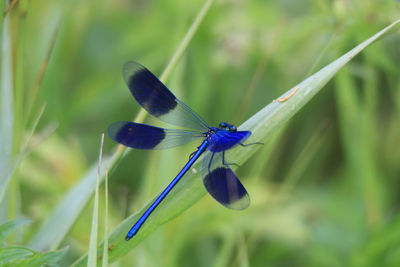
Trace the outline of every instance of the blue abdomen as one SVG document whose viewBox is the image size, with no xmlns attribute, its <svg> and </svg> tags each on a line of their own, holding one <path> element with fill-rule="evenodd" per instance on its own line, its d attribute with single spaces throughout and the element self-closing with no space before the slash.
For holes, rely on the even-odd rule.
<svg viewBox="0 0 400 267">
<path fill-rule="evenodd" d="M 251 135 L 251 131 L 234 131 L 218 130 L 216 133 L 211 135 L 209 143 L 209 150 L 213 152 L 221 152 L 229 149 L 235 146 L 244 141 Z"/>
</svg>

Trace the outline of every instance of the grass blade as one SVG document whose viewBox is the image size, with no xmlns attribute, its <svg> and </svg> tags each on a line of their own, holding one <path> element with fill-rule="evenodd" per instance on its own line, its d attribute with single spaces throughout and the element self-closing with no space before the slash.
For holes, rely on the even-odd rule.
<svg viewBox="0 0 400 267">
<path fill-rule="evenodd" d="M 31 114 L 40 89 L 42 85 L 43 80 L 47 71 L 47 68 L 51 57 L 53 53 L 56 42 L 58 35 L 60 26 L 61 18 L 57 18 L 59 19 L 56 22 L 56 27 L 52 36 L 49 47 L 47 51 L 46 56 L 42 64 L 39 75 L 37 79 L 37 81 L 32 89 L 29 93 L 29 97 L 26 104 L 27 108 L 27 114 Z"/>
<path fill-rule="evenodd" d="M 0 12 L 2 12 L 3 16 L 0 20 L 0 36 L 2 36 L 3 31 L 3 27 L 4 19 L 6 16 L 5 17 L 5 12 L 7 7 L 6 2 L 6 0 L 0 0 Z"/>
<path fill-rule="evenodd" d="M 207 14 L 214 0 L 207 0 L 196 17 L 194 21 L 180 44 L 177 49 L 167 66 L 161 75 L 160 78 L 161 81 L 166 82 L 169 77 L 171 72 L 175 67 L 177 63 L 180 59 L 187 48 L 194 35 L 197 31 L 206 14 Z"/>
<path fill-rule="evenodd" d="M 1 41 L 1 57 L 0 90 L 0 167 L 0 188 L 6 188 L 9 182 L 10 173 L 12 170 L 12 154 L 13 132 L 14 123 L 13 90 L 13 77 L 11 36 L 10 35 L 9 15 L 4 17 Z"/>
<path fill-rule="evenodd" d="M 108 170 L 106 167 L 105 180 L 105 205 L 104 210 L 105 208 L 105 212 L 104 219 L 105 217 L 104 226 L 104 234 L 105 238 L 103 242 L 103 261 L 102 265 L 103 267 L 107 267 L 108 265 Z"/>
<path fill-rule="evenodd" d="M 15 263 L 15 261 L 22 260 L 32 257 L 36 254 L 35 253 L 34 251 L 24 247 L 10 246 L 9 246 L 7 247 L 0 248 L 0 266 L 5 266 L 6 264 L 10 264 L 11 267 L 11 263 Z"/>
<path fill-rule="evenodd" d="M 29 247 L 39 250 L 49 250 L 57 248 L 86 204 L 89 200 L 94 192 L 97 179 L 97 166 L 93 166 L 86 174 L 83 178 L 66 196 L 53 212 L 47 221 L 42 226 L 34 238 L 29 243 Z M 104 157 L 105 161 L 109 160 L 111 164 L 115 164 L 118 158 L 122 156 L 122 153 L 115 153 L 112 158 Z M 102 166 L 101 173 L 104 173 L 104 169 Z"/>
<path fill-rule="evenodd" d="M 96 188 L 94 200 L 93 215 L 92 222 L 92 226 L 90 238 L 88 257 L 88 266 L 96 266 L 97 250 L 98 228 L 98 215 L 99 203 L 98 205 L 99 199 L 99 190 L 101 171 L 100 173 L 101 168 L 102 156 L 103 152 L 104 134 L 104 132 L 101 137 L 100 151 L 99 152 L 98 167 L 96 184 Z"/>
<path fill-rule="evenodd" d="M 332 77 L 347 63 L 359 53 L 395 26 L 400 23 L 400 19 L 368 39 L 322 69 L 297 85 L 297 86 L 283 94 L 280 98 L 285 99 L 290 95 L 291 97 L 285 102 L 274 101 L 259 111 L 238 128 L 242 129 L 251 130 L 253 134 L 248 142 L 263 141 L 284 124 L 288 120 L 331 80 Z M 113 261 L 124 255 L 137 245 L 161 225 L 167 222 L 180 214 L 187 209 L 204 196 L 206 192 L 200 179 L 201 161 L 198 161 L 192 168 L 198 170 L 195 172 L 189 172 L 151 215 L 151 219 L 146 222 L 136 236 L 127 243 L 124 238 L 127 231 L 137 220 L 154 200 L 157 196 L 150 201 L 139 211 L 122 222 L 109 236 L 109 241 L 110 245 L 113 249 L 109 252 L 110 260 Z M 229 161 L 236 162 L 240 164 L 244 162 L 261 147 L 258 146 L 251 146 L 246 148 L 240 147 L 237 148 L 230 154 Z M 86 256 L 79 259 L 73 266 L 84 266 L 86 261 Z M 297 92 L 293 94 L 293 90 L 297 90 Z"/>
<path fill-rule="evenodd" d="M 53 266 L 63 257 L 64 257 L 67 252 L 67 247 L 56 251 L 52 251 L 45 253 L 37 252 L 33 250 L 24 247 L 16 246 L 10 246 L 6 247 L 0 248 L 0 266 L 10 266 L 19 267 L 28 266 L 32 267 L 49 266 Z"/>
<path fill-rule="evenodd" d="M 0 225 L 0 243 L 4 241 L 8 235 L 12 234 L 14 232 L 20 227 L 31 222 L 30 220 L 24 219 L 15 219 L 17 220 L 10 221 Z"/>
<path fill-rule="evenodd" d="M 44 112 L 46 105 L 43 105 L 36 119 L 24 144 L 21 149 L 21 150 L 16 157 L 14 161 L 10 166 L 8 170 L 8 173 L 5 173 L 3 186 L 0 186 L 0 204 L 3 200 L 8 184 L 10 181 L 12 176 L 20 164 L 26 157 L 30 152 L 29 147 L 32 138 L 36 130 L 36 128 Z M 45 138 L 49 135 L 45 135 L 45 137 L 41 140 L 47 139 Z M 49 133 L 49 134 L 53 132 L 55 129 Z"/>
<path fill-rule="evenodd" d="M 52 266 L 58 266 L 58 262 L 66 255 L 68 251 L 68 247 L 66 247 L 59 250 L 42 253 L 38 252 L 35 256 L 30 259 L 25 260 L 23 261 L 19 261 L 17 265 L 13 265 L 17 267 L 22 266 L 20 267 L 27 266 L 31 267 Z"/>
</svg>

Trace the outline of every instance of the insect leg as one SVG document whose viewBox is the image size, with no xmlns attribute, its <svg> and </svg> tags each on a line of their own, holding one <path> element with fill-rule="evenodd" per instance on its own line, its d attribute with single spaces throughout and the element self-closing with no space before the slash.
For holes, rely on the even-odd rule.
<svg viewBox="0 0 400 267">
<path fill-rule="evenodd" d="M 260 142 L 256 142 L 247 144 L 239 143 L 240 145 L 244 147 L 254 145 L 264 145 L 264 143 Z"/>
<path fill-rule="evenodd" d="M 228 165 L 226 166 L 234 165 L 238 167 L 239 167 L 239 165 L 235 163 L 227 163 L 225 160 L 225 151 L 223 151 L 222 154 L 222 161 L 223 165 Z"/>
<path fill-rule="evenodd" d="M 208 166 L 208 170 L 210 173 L 210 170 L 213 158 L 215 153 L 212 153 L 212 155 L 209 162 Z"/>
</svg>

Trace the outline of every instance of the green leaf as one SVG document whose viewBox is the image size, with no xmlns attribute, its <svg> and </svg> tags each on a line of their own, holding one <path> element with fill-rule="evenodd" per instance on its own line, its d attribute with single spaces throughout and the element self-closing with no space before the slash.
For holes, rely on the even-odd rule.
<svg viewBox="0 0 400 267">
<path fill-rule="evenodd" d="M 68 246 L 59 250 L 42 253 L 37 252 L 33 257 L 20 261 L 18 261 L 18 264 L 13 264 L 14 267 L 20 267 L 18 266 L 24 267 L 22 266 L 36 267 L 56 265 L 66 254 L 68 250 Z"/>
<path fill-rule="evenodd" d="M 322 89 L 340 69 L 360 52 L 391 29 L 400 22 L 400 19 L 368 39 L 322 69 L 309 77 L 284 94 L 279 98 L 284 99 L 290 96 L 287 101 L 281 102 L 275 100 L 250 118 L 238 128 L 253 131 L 249 143 L 266 140 L 270 135 L 282 126 L 302 107 L 317 93 Z M 127 243 L 124 239 L 126 233 L 150 205 L 155 200 L 156 196 L 145 206 L 138 212 L 125 220 L 110 234 L 108 239 L 110 245 L 113 249 L 109 251 L 110 261 L 113 261 L 127 253 L 161 225 L 176 217 L 204 196 L 206 192 L 200 178 L 201 168 L 201 160 L 198 160 L 192 169 L 195 171 L 188 172 L 180 182 L 165 199 L 152 214 L 150 219 L 144 224 L 138 234 Z M 229 161 L 239 163 L 243 163 L 261 147 L 259 146 L 241 147 L 236 148 L 229 153 Z M 75 262 L 74 266 L 84 266 L 87 260 L 85 256 Z"/>
<path fill-rule="evenodd" d="M 67 247 L 57 251 L 52 251 L 45 253 L 40 253 L 25 247 L 15 246 L 10 246 L 8 247 L 0 248 L 0 266 L 8 265 L 16 267 L 21 266 L 38 267 L 46 265 L 52 265 L 57 263 L 63 257 L 64 257 L 67 251 Z"/>
<path fill-rule="evenodd" d="M 5 224 L 0 225 L 0 242 L 3 242 L 7 236 L 13 233 L 14 232 L 20 227 L 31 222 L 30 220 L 20 218 L 22 219 L 18 219 L 4 223 Z"/>
<path fill-rule="evenodd" d="M 14 262 L 18 260 L 22 260 L 33 256 L 36 253 L 32 250 L 24 247 L 11 246 L 13 247 L 8 247 L 0 248 L 0 266 Z"/>
</svg>

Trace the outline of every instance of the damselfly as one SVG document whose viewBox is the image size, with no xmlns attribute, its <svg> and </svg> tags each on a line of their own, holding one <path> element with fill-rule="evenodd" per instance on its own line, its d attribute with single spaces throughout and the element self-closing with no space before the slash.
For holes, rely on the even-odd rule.
<svg viewBox="0 0 400 267">
<path fill-rule="evenodd" d="M 225 159 L 225 151 L 239 145 L 246 146 L 243 142 L 250 137 L 251 131 L 238 131 L 235 126 L 223 122 L 217 127 L 211 127 L 186 105 L 174 96 L 162 82 L 146 68 L 136 62 L 129 62 L 124 65 L 123 72 L 125 81 L 137 102 L 152 115 L 165 122 L 186 128 L 186 130 L 174 129 L 166 129 L 144 124 L 127 121 L 116 122 L 110 125 L 108 131 L 110 137 L 115 141 L 126 146 L 137 149 L 162 149 L 169 148 L 184 144 L 199 138 L 204 139 L 196 151 L 192 153 L 188 162 L 173 180 L 145 212 L 129 231 L 126 237 L 127 241 L 133 237 L 155 209 L 203 153 L 208 150 L 203 159 L 202 170 L 202 177 L 205 187 L 212 197 L 227 208 L 239 210 L 249 207 L 250 199 L 248 193 L 229 166 Z"/>
</svg>

